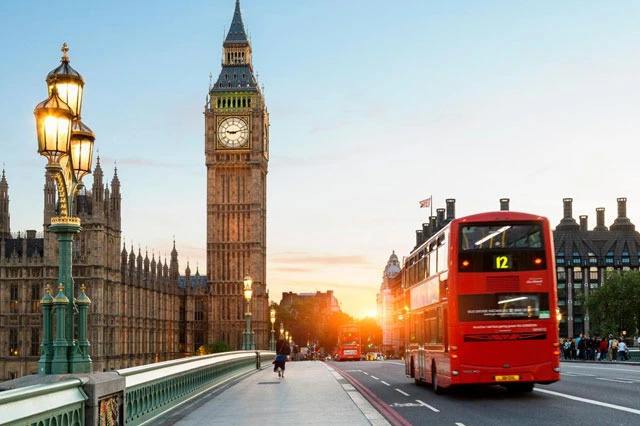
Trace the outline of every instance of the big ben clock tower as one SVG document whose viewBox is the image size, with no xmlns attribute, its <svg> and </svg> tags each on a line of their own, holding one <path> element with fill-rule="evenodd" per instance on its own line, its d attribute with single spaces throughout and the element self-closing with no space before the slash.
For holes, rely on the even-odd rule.
<svg viewBox="0 0 640 426">
<path fill-rule="evenodd" d="M 208 343 L 223 341 L 229 343 L 233 349 L 242 349 L 246 312 L 251 312 L 250 322 L 256 349 L 267 349 L 270 330 L 266 281 L 266 180 L 268 165 L 268 141 L 269 118 L 264 98 L 253 73 L 252 50 L 244 28 L 239 0 L 236 0 L 234 16 L 223 46 L 222 68 L 215 84 L 211 85 L 205 108 L 205 158 L 207 170 L 207 281 L 211 296 L 208 311 Z M 247 274 L 253 279 L 253 291 L 248 310 L 243 293 L 243 280 Z"/>
</svg>

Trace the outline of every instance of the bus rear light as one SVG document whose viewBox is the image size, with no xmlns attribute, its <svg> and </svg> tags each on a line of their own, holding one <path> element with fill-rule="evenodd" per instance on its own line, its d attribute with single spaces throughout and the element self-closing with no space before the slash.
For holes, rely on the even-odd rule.
<svg viewBox="0 0 640 426">
<path fill-rule="evenodd" d="M 451 345 L 450 347 L 452 351 L 457 351 L 458 349 L 457 345 Z"/>
<path fill-rule="evenodd" d="M 456 354 L 452 354 L 451 357 L 453 359 L 457 359 L 458 357 L 458 355 Z"/>
<path fill-rule="evenodd" d="M 553 347 L 558 347 L 560 346 L 559 342 L 555 341 L 554 343 L 553 341 Z"/>
<path fill-rule="evenodd" d="M 470 263 L 468 260 L 464 260 L 461 262 L 462 268 L 466 268 L 469 267 Z"/>
<path fill-rule="evenodd" d="M 541 265 L 542 263 L 542 259 L 540 258 L 535 258 L 534 261 L 533 261 L 535 265 Z"/>
<path fill-rule="evenodd" d="M 458 376 L 459 374 L 460 373 L 456 370 L 453 370 L 452 373 L 453 376 Z"/>
<path fill-rule="evenodd" d="M 559 350 L 555 350 L 551 353 L 554 353 L 552 354 L 558 356 L 560 355 L 560 351 Z"/>
</svg>

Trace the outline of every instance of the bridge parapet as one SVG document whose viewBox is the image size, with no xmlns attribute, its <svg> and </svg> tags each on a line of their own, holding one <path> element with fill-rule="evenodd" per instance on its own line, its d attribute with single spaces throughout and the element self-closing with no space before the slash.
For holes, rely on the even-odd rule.
<svg viewBox="0 0 640 426">
<path fill-rule="evenodd" d="M 0 420 L 2 425 L 12 426 L 36 424 L 49 425 L 55 424 L 60 425 L 84 425 L 85 403 L 87 396 L 82 389 L 84 381 L 78 378 L 71 378 L 57 382 L 27 386 L 0 392 Z"/>
<path fill-rule="evenodd" d="M 0 387 L 0 425 L 54 424 L 76 426 L 110 424 L 140 425 L 153 419 L 191 399 L 231 380 L 261 368 L 275 359 L 275 353 L 268 351 L 237 351 L 179 359 L 102 373 L 62 375 L 30 376 L 3 383 Z M 31 385 L 39 379 L 43 383 Z"/>
</svg>

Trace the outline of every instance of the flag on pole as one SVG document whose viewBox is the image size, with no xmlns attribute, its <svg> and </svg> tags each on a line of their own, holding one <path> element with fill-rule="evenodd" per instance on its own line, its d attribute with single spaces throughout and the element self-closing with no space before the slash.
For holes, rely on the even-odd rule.
<svg viewBox="0 0 640 426">
<path fill-rule="evenodd" d="M 426 208 L 430 207 L 431 203 L 431 197 L 428 198 L 423 200 L 419 202 L 420 206 L 420 208 Z"/>
</svg>

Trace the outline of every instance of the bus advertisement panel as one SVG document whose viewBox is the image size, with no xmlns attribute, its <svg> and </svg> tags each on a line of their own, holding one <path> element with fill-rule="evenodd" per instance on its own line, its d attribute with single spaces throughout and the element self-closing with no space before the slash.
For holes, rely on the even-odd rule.
<svg viewBox="0 0 640 426">
<path fill-rule="evenodd" d="M 560 380 L 556 280 L 552 232 L 547 218 L 524 213 L 501 211 L 480 214 L 454 219 L 419 246 L 405 260 L 402 273 L 409 313 L 405 360 L 405 373 L 419 382 L 429 383 L 437 391 L 450 386 L 468 384 L 500 384 L 512 391 L 531 392 L 535 383 L 548 384 Z"/>
</svg>

